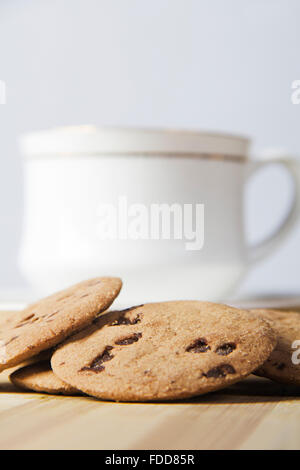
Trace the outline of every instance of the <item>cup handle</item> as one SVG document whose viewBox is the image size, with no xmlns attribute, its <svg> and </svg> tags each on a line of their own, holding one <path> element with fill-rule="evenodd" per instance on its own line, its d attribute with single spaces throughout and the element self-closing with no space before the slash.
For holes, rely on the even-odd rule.
<svg viewBox="0 0 300 470">
<path fill-rule="evenodd" d="M 252 264 L 260 261 L 273 252 L 277 247 L 288 235 L 293 229 L 299 220 L 300 218 L 300 163 L 297 159 L 286 156 L 280 152 L 271 158 L 267 157 L 260 161 L 254 161 L 250 163 L 248 176 L 251 176 L 255 172 L 268 165 L 281 165 L 287 169 L 292 178 L 294 189 L 293 199 L 289 210 L 277 230 L 264 240 L 261 242 L 253 246 L 248 248 L 249 257 L 248 257 L 250 264 Z"/>
</svg>

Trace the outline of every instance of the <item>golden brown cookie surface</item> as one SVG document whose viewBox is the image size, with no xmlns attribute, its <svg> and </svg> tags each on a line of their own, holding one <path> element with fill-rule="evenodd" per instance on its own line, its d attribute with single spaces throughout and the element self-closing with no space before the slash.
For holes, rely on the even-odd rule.
<svg viewBox="0 0 300 470">
<path fill-rule="evenodd" d="M 277 344 L 267 361 L 254 373 L 257 375 L 269 378 L 279 382 L 300 385 L 300 364 L 294 364 L 293 361 L 297 360 L 297 349 L 300 350 L 300 313 L 294 312 L 287 312 L 272 310 L 260 309 L 262 310 L 253 310 L 254 313 L 259 315 L 268 321 L 278 337 Z M 299 341 L 298 347 L 294 343 L 295 341 Z M 298 357 L 300 360 L 300 351 Z"/>
<path fill-rule="evenodd" d="M 0 324 L 0 342 L 1 346 L 0 363 L 0 371 L 16 365 L 46 349 L 52 348 L 72 334 L 90 324 L 97 315 L 109 307 L 120 291 L 122 284 L 121 280 L 117 278 L 97 278 L 82 282 L 33 304 L 24 310 L 14 314 Z"/>
<path fill-rule="evenodd" d="M 13 384 L 23 389 L 33 391 L 52 394 L 75 395 L 81 394 L 79 391 L 65 383 L 54 374 L 51 368 L 49 360 L 38 363 L 21 368 L 10 375 L 10 379 Z"/>
<path fill-rule="evenodd" d="M 0 311 L 0 334 L 1 332 L 1 331 L 11 324 L 11 321 L 13 318 L 18 312 L 19 311 Z"/>
<path fill-rule="evenodd" d="M 97 319 L 94 324 L 65 342 L 54 354 L 51 361 L 53 370 L 61 379 L 88 394 L 103 399 L 122 401 L 170 400 L 195 396 L 222 388 L 248 375 L 267 359 L 275 345 L 276 339 L 274 333 L 267 323 L 247 312 L 222 305 L 196 301 L 171 302 L 147 304 L 118 312 L 110 312 Z"/>
</svg>

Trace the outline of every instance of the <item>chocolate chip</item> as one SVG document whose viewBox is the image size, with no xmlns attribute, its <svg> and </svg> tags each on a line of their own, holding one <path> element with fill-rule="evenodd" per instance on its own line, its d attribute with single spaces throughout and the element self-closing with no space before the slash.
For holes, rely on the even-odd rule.
<svg viewBox="0 0 300 470">
<path fill-rule="evenodd" d="M 131 319 L 129 318 L 124 315 L 121 316 L 111 324 L 111 326 L 126 325 L 134 325 L 140 322 L 141 321 L 140 316 L 140 314 L 138 314 L 135 318 Z"/>
<path fill-rule="evenodd" d="M 210 350 L 210 347 L 207 342 L 205 338 L 200 338 L 195 341 L 189 346 L 186 349 L 187 352 L 200 353 L 206 352 L 206 351 Z"/>
<path fill-rule="evenodd" d="M 48 315 L 47 314 L 47 319 L 48 319 L 54 316 L 58 313 L 60 312 L 58 310 L 54 312 Z"/>
<path fill-rule="evenodd" d="M 236 344 L 232 342 L 230 343 L 225 343 L 221 345 L 218 347 L 217 348 L 215 352 L 219 355 L 221 355 L 225 356 L 229 354 L 234 350 L 236 349 Z"/>
<path fill-rule="evenodd" d="M 89 366 L 84 367 L 79 371 L 92 371 L 97 373 L 102 371 L 106 368 L 102 365 L 105 362 L 112 360 L 114 356 L 109 352 L 114 348 L 111 346 L 107 346 L 104 350 L 102 354 L 98 356 L 93 360 Z"/>
<path fill-rule="evenodd" d="M 22 328 L 22 327 L 27 325 L 30 324 L 37 322 L 40 319 L 37 317 L 35 317 L 35 314 L 32 314 L 24 319 L 18 324 L 14 327 L 17 328 Z"/>
<path fill-rule="evenodd" d="M 115 342 L 116 345 L 128 345 L 132 344 L 136 342 L 142 337 L 142 333 L 134 333 L 134 334 L 116 341 Z"/>
<path fill-rule="evenodd" d="M 208 378 L 220 378 L 224 377 L 229 374 L 233 374 L 236 372 L 234 368 L 234 367 L 229 364 L 222 364 L 222 365 L 215 367 L 209 370 L 206 374 L 204 372 L 203 375 L 204 376 Z"/>
<path fill-rule="evenodd" d="M 286 364 L 282 362 L 273 362 L 275 363 L 270 364 L 278 370 L 283 370 L 286 366 Z"/>
<path fill-rule="evenodd" d="M 34 313 L 30 315 L 23 319 L 22 322 L 23 324 L 23 322 L 27 322 L 32 319 L 35 315 Z"/>
</svg>

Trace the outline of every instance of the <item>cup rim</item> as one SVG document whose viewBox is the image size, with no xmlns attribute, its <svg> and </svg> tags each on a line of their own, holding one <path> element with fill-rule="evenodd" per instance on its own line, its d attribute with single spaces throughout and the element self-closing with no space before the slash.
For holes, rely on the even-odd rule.
<svg viewBox="0 0 300 470">
<path fill-rule="evenodd" d="M 249 138 L 224 132 L 208 131 L 189 129 L 152 128 L 119 127 L 95 126 L 86 125 L 82 126 L 67 126 L 23 134 L 19 140 L 20 148 L 23 156 L 88 155 L 143 155 L 196 156 L 210 158 L 226 159 L 228 157 L 243 160 L 247 158 L 250 142 Z"/>
</svg>

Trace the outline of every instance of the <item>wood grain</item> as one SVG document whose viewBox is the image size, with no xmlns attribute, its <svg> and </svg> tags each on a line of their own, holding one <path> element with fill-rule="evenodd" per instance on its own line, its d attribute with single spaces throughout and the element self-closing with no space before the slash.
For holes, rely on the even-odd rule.
<svg viewBox="0 0 300 470">
<path fill-rule="evenodd" d="M 21 392 L 8 383 L 7 377 L 8 373 L 2 373 L 0 379 L 0 449 L 106 449 L 110 450 L 129 449 L 300 449 L 300 389 L 280 385 L 264 379 L 252 377 L 221 392 L 211 394 L 191 400 L 166 404 L 130 404 L 103 402 L 86 397 L 63 397 Z"/>
</svg>

